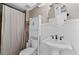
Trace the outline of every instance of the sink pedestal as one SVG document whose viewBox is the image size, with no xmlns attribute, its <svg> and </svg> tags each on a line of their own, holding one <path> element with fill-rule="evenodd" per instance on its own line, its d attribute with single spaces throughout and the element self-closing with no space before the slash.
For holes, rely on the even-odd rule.
<svg viewBox="0 0 79 59">
<path fill-rule="evenodd" d="M 52 55 L 59 55 L 59 51 L 57 50 L 52 50 Z"/>
</svg>

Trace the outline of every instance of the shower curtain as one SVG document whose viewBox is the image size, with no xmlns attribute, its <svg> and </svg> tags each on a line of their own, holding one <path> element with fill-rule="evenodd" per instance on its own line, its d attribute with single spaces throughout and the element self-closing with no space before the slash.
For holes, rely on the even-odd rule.
<svg viewBox="0 0 79 59">
<path fill-rule="evenodd" d="M 3 5 L 3 9 L 2 18 L 2 33 L 1 46 L 1 54 L 7 55 L 11 55 L 18 54 L 23 47 L 24 49 L 25 44 L 25 40 L 24 35 L 25 31 L 24 26 L 25 14 L 24 13 L 9 7 L 5 5 Z"/>
</svg>

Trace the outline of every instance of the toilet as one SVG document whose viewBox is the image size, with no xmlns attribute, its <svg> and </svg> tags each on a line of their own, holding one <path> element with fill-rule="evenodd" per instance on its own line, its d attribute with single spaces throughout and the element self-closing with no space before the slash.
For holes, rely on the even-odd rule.
<svg viewBox="0 0 79 59">
<path fill-rule="evenodd" d="M 20 55 L 37 55 L 38 54 L 37 49 L 38 43 L 36 42 L 39 42 L 35 39 L 31 39 L 31 41 L 30 39 L 26 45 L 27 48 L 26 48 L 20 52 Z"/>
<path fill-rule="evenodd" d="M 27 44 L 26 42 L 26 48 L 19 53 L 21 55 L 37 55 L 38 53 L 39 47 L 38 49 L 39 42 L 40 30 L 39 28 L 41 27 L 41 16 L 39 15 L 40 16 L 33 17 L 29 19 L 30 23 L 29 21 L 29 39 Z"/>
</svg>

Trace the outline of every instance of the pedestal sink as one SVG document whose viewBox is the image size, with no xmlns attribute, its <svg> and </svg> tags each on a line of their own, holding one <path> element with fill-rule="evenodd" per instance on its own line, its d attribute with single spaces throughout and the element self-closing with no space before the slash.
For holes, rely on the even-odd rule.
<svg viewBox="0 0 79 59">
<path fill-rule="evenodd" d="M 52 54 L 57 55 L 55 54 L 60 54 L 58 53 L 62 50 L 68 49 L 71 50 L 72 48 L 72 46 L 71 45 L 66 42 L 68 41 L 62 40 L 57 40 L 53 39 L 50 37 L 41 41 L 46 45 L 51 47 L 50 48 L 52 49 Z"/>
</svg>

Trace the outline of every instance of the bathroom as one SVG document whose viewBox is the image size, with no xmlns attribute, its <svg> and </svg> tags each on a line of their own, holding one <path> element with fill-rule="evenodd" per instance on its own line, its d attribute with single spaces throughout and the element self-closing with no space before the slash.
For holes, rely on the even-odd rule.
<svg viewBox="0 0 79 59">
<path fill-rule="evenodd" d="M 78 29 L 79 29 L 78 27 L 79 23 L 78 24 L 79 18 L 79 3 L 0 3 L 0 32 L 1 30 L 0 37 L 0 52 L 1 50 L 0 54 L 3 55 L 78 55 L 79 51 L 78 51 L 79 49 L 78 44 L 79 46 L 78 40 L 79 36 L 78 38 L 79 33 Z"/>
<path fill-rule="evenodd" d="M 39 43 L 38 49 L 39 47 L 39 52 L 38 50 L 39 55 L 77 55 L 78 53 L 78 44 L 79 46 L 78 41 L 78 34 L 79 36 L 78 31 L 78 26 L 77 28 L 78 23 L 79 13 L 78 14 L 79 9 L 78 5 L 79 5 L 78 3 L 62 3 L 64 4 L 60 3 L 56 4 L 57 3 L 54 3 L 50 4 L 46 4 L 43 6 L 42 7 L 33 9 L 29 14 L 31 18 L 40 15 L 41 17 L 41 24 L 39 24 L 39 29 L 40 27 L 38 34 L 39 32 L 39 37 L 41 38 L 37 40 L 39 40 L 38 45 Z M 55 9 L 58 5 L 59 9 L 60 7 L 65 6 L 62 8 L 63 10 L 61 14 L 61 9 L 55 10 Z M 59 13 L 58 15 L 56 14 Z M 64 45 L 65 44 L 67 45 Z M 57 46 L 54 46 L 55 45 Z"/>
</svg>

